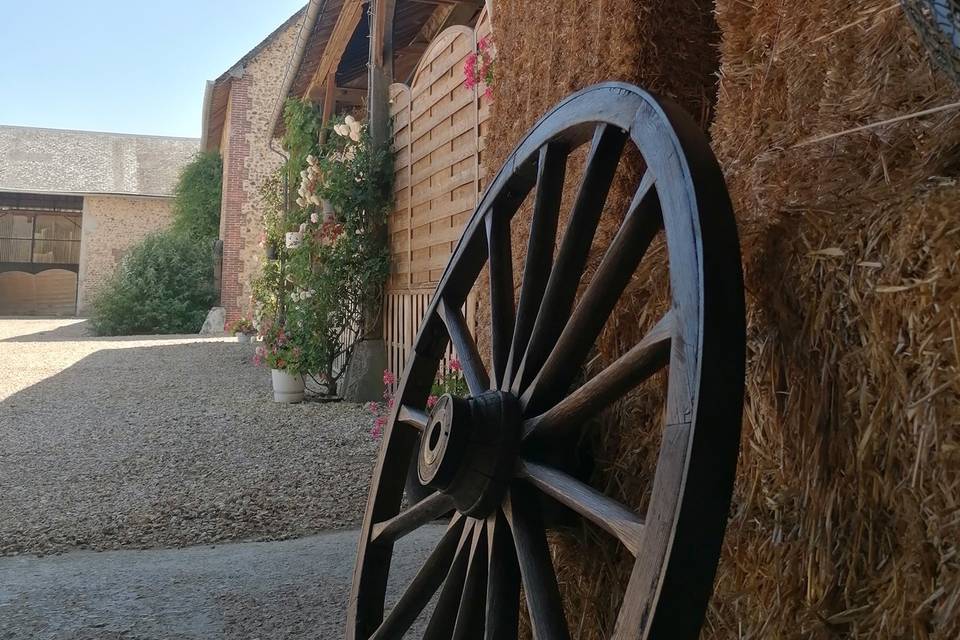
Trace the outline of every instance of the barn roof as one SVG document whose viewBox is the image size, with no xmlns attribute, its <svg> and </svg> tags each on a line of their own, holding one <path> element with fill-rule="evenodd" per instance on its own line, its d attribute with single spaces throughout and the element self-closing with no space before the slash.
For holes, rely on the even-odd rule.
<svg viewBox="0 0 960 640">
<path fill-rule="evenodd" d="M 321 100 L 325 85 L 319 76 L 325 76 L 325 66 L 332 62 L 336 71 L 336 85 L 339 91 L 366 89 L 366 74 L 369 55 L 369 15 L 364 0 L 311 0 L 319 6 L 315 21 L 308 33 L 301 57 L 292 59 L 285 97 L 303 98 L 316 102 Z M 396 0 L 394 22 L 395 77 L 402 82 L 411 73 L 432 39 L 442 28 L 451 24 L 468 24 L 475 20 L 484 4 L 483 0 Z M 278 112 L 274 119 L 274 135 L 282 134 L 284 126 Z"/>
<path fill-rule="evenodd" d="M 215 80 L 207 82 L 202 125 L 203 135 L 201 142 L 204 150 L 216 150 L 219 146 L 224 125 L 232 80 L 242 76 L 245 67 L 249 63 L 293 24 L 302 19 L 307 7 L 305 5 L 278 27 Z"/>
<path fill-rule="evenodd" d="M 59 194 L 109 194 L 155 196 L 172 196 L 180 170 L 197 154 L 199 143 L 198 139 L 11 126 L 0 125 L 0 191 Z"/>
</svg>

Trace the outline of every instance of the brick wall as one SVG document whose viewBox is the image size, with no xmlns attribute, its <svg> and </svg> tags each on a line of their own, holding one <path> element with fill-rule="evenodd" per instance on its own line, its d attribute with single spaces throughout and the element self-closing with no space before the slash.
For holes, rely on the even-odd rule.
<svg viewBox="0 0 960 640">
<path fill-rule="evenodd" d="M 172 198 L 109 196 L 85 196 L 84 201 L 82 222 L 79 282 L 77 296 L 77 314 L 82 315 L 88 311 L 90 302 L 100 287 L 112 274 L 122 258 L 131 247 L 152 232 L 167 228 L 172 222 Z"/>
<path fill-rule="evenodd" d="M 301 22 L 295 21 L 247 63 L 241 76 L 232 81 L 220 150 L 224 160 L 223 203 L 221 214 L 221 237 L 223 241 L 223 276 L 221 288 L 222 305 L 226 308 L 228 324 L 239 317 L 252 315 L 250 282 L 259 270 L 264 255 L 258 239 L 263 231 L 262 217 L 263 211 L 259 190 L 264 180 L 280 166 L 283 160 L 269 148 L 270 134 L 270 121 Z"/>
</svg>

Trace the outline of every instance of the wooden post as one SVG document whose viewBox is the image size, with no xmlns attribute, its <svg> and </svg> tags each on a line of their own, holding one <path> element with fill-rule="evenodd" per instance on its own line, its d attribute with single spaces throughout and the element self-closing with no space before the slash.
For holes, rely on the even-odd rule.
<svg viewBox="0 0 960 640">
<path fill-rule="evenodd" d="M 386 143 L 389 135 L 389 100 L 388 89 L 393 80 L 394 55 L 393 46 L 393 27 L 396 4 L 396 0 L 371 0 L 368 95 L 368 108 L 371 134 L 374 144 Z"/>
<path fill-rule="evenodd" d="M 396 0 L 369 0 L 369 14 L 370 34 L 368 71 L 368 119 L 372 144 L 379 146 L 389 144 L 389 103 L 388 88 L 393 79 L 393 26 Z M 382 391 L 382 373 L 387 367 L 386 348 L 384 340 L 383 295 L 372 303 L 363 313 L 363 336 L 355 347 L 343 393 L 345 399 L 356 402 L 363 402 L 380 399 Z M 383 247 L 388 247 L 388 230 L 385 222 L 376 230 L 374 241 Z"/>
<path fill-rule="evenodd" d="M 326 142 L 327 126 L 334 115 L 336 103 L 336 99 L 335 95 L 336 89 L 336 69 L 334 68 L 329 72 L 326 80 L 322 112 L 322 126 L 320 134 L 320 141 L 321 146 Z"/>
<path fill-rule="evenodd" d="M 370 0 L 370 31 L 368 93 L 368 109 L 371 139 L 376 146 L 389 144 L 390 125 L 389 118 L 389 86 L 393 81 L 393 28 L 396 5 L 396 0 Z M 379 339 L 383 337 L 382 302 L 376 308 L 369 310 L 366 320 L 365 334 L 367 338 Z M 378 234 L 377 241 L 386 246 L 389 240 L 387 227 L 385 223 Z"/>
</svg>

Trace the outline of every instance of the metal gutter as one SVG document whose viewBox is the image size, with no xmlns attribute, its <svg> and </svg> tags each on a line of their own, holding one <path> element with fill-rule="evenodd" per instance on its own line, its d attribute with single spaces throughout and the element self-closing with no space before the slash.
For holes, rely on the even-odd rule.
<svg viewBox="0 0 960 640">
<path fill-rule="evenodd" d="M 277 152 L 272 145 L 273 134 L 282 115 L 285 102 L 296 76 L 296 71 L 302 62 L 310 37 L 316 25 L 318 19 L 327 5 L 328 0 L 310 0 L 304 20 L 300 30 L 295 48 L 287 67 L 282 85 L 275 104 L 273 113 L 269 121 L 270 125 L 268 140 L 268 146 L 272 151 Z"/>
<path fill-rule="evenodd" d="M 200 151 L 206 151 L 209 131 L 209 118 L 212 102 L 214 81 L 207 80 L 205 87 L 202 109 L 202 131 L 200 141 Z"/>
</svg>

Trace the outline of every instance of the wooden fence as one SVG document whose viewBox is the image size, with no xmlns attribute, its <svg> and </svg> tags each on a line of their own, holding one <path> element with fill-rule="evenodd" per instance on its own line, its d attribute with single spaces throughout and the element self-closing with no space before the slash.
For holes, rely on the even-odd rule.
<svg viewBox="0 0 960 640">
<path fill-rule="evenodd" d="M 463 67 L 469 54 L 476 50 L 476 42 L 490 33 L 490 23 L 485 10 L 475 30 L 468 27 L 452 27 L 439 34 L 423 56 L 410 86 L 395 83 L 389 87 L 396 157 L 395 208 L 389 218 L 391 273 L 385 296 L 384 317 L 389 366 L 392 371 L 402 372 L 408 352 L 437 283 L 454 247 L 473 211 L 484 185 L 482 154 L 490 110 L 490 103 L 476 88 L 467 90 Z M 476 295 L 470 295 L 464 312 L 469 329 L 476 331 Z"/>
</svg>

